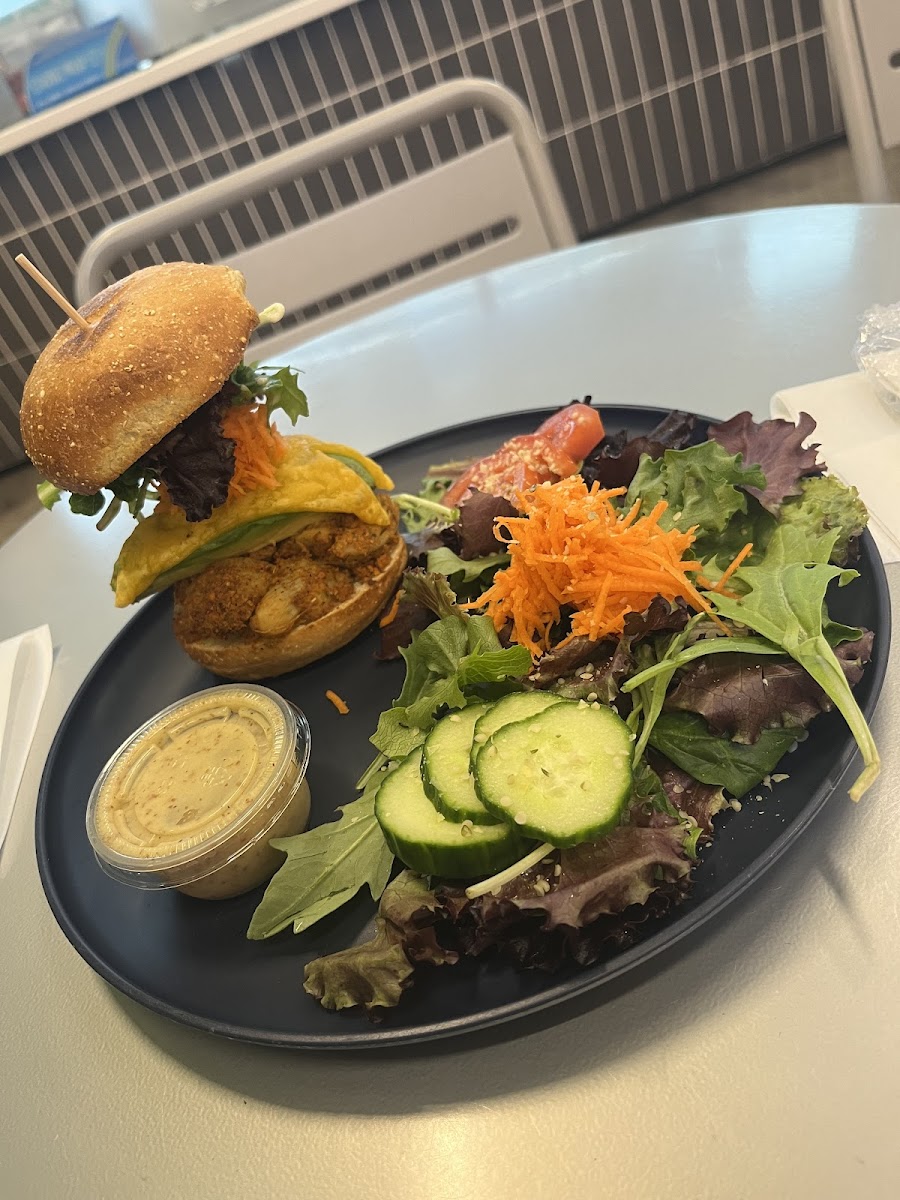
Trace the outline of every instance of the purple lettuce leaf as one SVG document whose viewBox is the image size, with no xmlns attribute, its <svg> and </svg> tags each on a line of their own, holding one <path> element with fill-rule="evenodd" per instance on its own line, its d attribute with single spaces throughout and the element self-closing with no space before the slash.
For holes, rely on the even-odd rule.
<svg viewBox="0 0 900 1200">
<path fill-rule="evenodd" d="M 208 519 L 215 508 L 225 502 L 234 472 L 234 441 L 224 436 L 222 429 L 222 418 L 233 402 L 225 387 L 168 433 L 142 458 L 141 463 L 156 476 L 165 487 L 173 504 L 182 508 L 189 523 Z"/>
<path fill-rule="evenodd" d="M 462 558 L 468 560 L 503 552 L 507 547 L 495 537 L 494 524 L 497 518 L 517 515 L 517 510 L 507 499 L 474 489 L 467 496 L 460 506 L 458 520 L 447 532 L 452 536 L 444 542 Z"/>
<path fill-rule="evenodd" d="M 650 434 L 629 439 L 625 430 L 604 439 L 583 463 L 581 474 L 587 484 L 598 483 L 604 488 L 628 487 L 636 472 L 641 456 L 647 454 L 654 459 L 660 457 L 666 449 L 683 449 L 690 443 L 696 424 L 696 417 L 683 412 L 674 411 L 661 421 Z"/>
<path fill-rule="evenodd" d="M 400 649 L 411 645 L 413 633 L 424 629 L 437 619 L 436 614 L 416 600 L 404 596 L 400 601 L 393 619 L 386 625 L 380 627 L 380 639 L 375 658 L 380 661 L 392 661 L 401 659 Z"/>
<path fill-rule="evenodd" d="M 595 641 L 583 636 L 574 637 L 563 645 L 544 654 L 538 661 L 529 678 L 529 684 L 539 689 L 551 688 L 567 698 L 585 699 L 592 694 L 603 703 L 612 703 L 618 694 L 618 684 L 635 668 L 631 650 L 632 644 L 656 633 L 677 632 L 683 629 L 689 618 L 689 610 L 682 600 L 672 604 L 658 596 L 643 613 L 630 613 L 625 619 L 623 636 L 617 641 L 607 640 Z"/>
<path fill-rule="evenodd" d="M 676 820 L 655 813 L 649 826 L 623 826 L 600 841 L 556 852 L 505 886 L 498 894 L 467 900 L 462 890 L 442 887 L 437 893 L 450 921 L 440 926 L 440 938 L 471 957 L 494 952 L 520 966 L 552 971 L 572 962 L 584 965 L 633 943 L 645 921 L 662 915 L 686 895 L 691 864 L 683 848 L 683 829 Z"/>
<path fill-rule="evenodd" d="M 705 841 L 710 841 L 713 830 L 713 819 L 728 803 L 721 787 L 701 783 L 661 754 L 651 751 L 649 756 L 650 764 L 658 777 L 669 803 L 687 817 L 691 818 L 702 829 Z"/>
<path fill-rule="evenodd" d="M 718 442 L 729 454 L 741 454 L 745 466 L 758 465 L 766 478 L 765 489 L 747 486 L 745 490 L 756 498 L 770 513 L 777 515 L 783 499 L 800 493 L 800 480 L 806 476 L 823 474 L 825 466 L 817 461 L 819 446 L 814 444 L 805 449 L 802 444 L 814 431 L 816 423 L 809 414 L 801 413 L 797 425 L 782 419 L 770 419 L 757 424 L 746 410 L 725 422 L 709 427 L 709 438 Z"/>
<path fill-rule="evenodd" d="M 819 713 L 831 711 L 832 701 L 799 662 L 793 660 L 757 659 L 745 654 L 720 654 L 702 658 L 683 672 L 677 685 L 667 697 L 665 709 L 697 713 L 704 717 L 712 731 L 744 744 L 755 744 L 765 729 L 806 727 Z M 835 653 L 851 686 L 858 682 L 871 655 L 873 634 L 867 631 L 861 638 L 837 646 Z"/>
</svg>

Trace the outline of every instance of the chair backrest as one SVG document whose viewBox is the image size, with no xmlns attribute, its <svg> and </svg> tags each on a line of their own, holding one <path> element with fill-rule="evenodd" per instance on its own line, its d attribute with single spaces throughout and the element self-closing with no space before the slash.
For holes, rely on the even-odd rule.
<svg viewBox="0 0 900 1200">
<path fill-rule="evenodd" d="M 271 354 L 347 320 L 417 292 L 509 262 L 574 243 L 574 234 L 554 172 L 526 107 L 511 92 L 490 80 L 458 80 L 431 88 L 109 226 L 85 248 L 75 279 L 76 302 L 82 303 L 108 283 L 110 269 L 132 251 L 272 189 L 458 111 L 477 108 L 493 116 L 505 132 L 482 145 L 323 217 L 223 257 L 246 275 L 250 300 L 259 308 L 278 300 L 289 314 L 316 314 L 264 343 Z"/>
<path fill-rule="evenodd" d="M 893 191 L 886 169 L 883 150 L 900 145 L 900 5 L 897 0 L 821 0 L 830 61 L 837 81 L 848 139 L 861 199 L 868 202 L 885 202 L 892 199 Z"/>
</svg>

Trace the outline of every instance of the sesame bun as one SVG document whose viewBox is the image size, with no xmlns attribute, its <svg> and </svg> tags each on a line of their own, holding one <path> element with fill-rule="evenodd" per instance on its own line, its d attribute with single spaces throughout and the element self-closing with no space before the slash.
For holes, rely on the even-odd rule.
<svg viewBox="0 0 900 1200">
<path fill-rule="evenodd" d="M 38 359 L 25 385 L 20 417 L 23 442 L 27 454 L 48 481 L 67 491 L 90 495 L 111 482 L 217 392 L 243 358 L 249 336 L 258 324 L 258 315 L 244 295 L 244 276 L 228 267 L 173 262 L 140 270 L 105 289 L 78 310 L 94 328 L 88 334 L 70 319 L 57 332 Z"/>
<path fill-rule="evenodd" d="M 309 623 L 301 624 L 279 636 L 266 636 L 249 631 L 231 636 L 190 640 L 179 637 L 181 645 L 192 659 L 214 674 L 233 680 L 254 681 L 281 675 L 304 666 L 346 645 L 367 627 L 381 612 L 395 588 L 407 564 L 408 552 L 404 541 L 397 535 L 388 564 L 373 579 L 358 583 L 352 596 L 323 617 Z M 176 631 L 178 626 L 178 588 L 176 584 Z"/>
</svg>

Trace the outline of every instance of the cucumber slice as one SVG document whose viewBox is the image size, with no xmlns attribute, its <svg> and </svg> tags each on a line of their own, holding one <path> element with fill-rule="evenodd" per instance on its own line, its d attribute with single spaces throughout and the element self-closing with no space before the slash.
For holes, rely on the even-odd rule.
<svg viewBox="0 0 900 1200">
<path fill-rule="evenodd" d="M 616 826 L 632 788 L 632 737 L 626 725 L 612 709 L 564 700 L 537 716 L 504 726 L 491 737 L 478 755 L 475 772 L 476 790 L 484 805 L 500 819 L 513 822 L 523 833 L 561 848 L 596 839 Z"/>
<path fill-rule="evenodd" d="M 488 811 L 477 797 L 470 766 L 470 755 L 476 723 L 488 709 L 488 704 L 476 704 L 446 716 L 436 723 L 423 745 L 422 776 L 426 793 L 436 809 L 452 821 L 461 822 L 467 820 L 493 825 L 497 819 Z"/>
<path fill-rule="evenodd" d="M 471 755 L 471 765 L 474 772 L 478 754 L 483 746 L 494 733 L 507 724 L 535 716 L 561 701 L 562 697 L 544 691 L 530 691 L 509 694 L 493 704 L 475 726 Z"/>
<path fill-rule="evenodd" d="M 375 814 L 390 848 L 407 867 L 422 874 L 466 879 L 493 874 L 516 861 L 527 850 L 527 843 L 517 831 L 505 824 L 454 823 L 437 811 L 425 793 L 421 775 L 422 749 L 414 751 L 386 776 L 377 793 L 375 804 Z"/>
</svg>

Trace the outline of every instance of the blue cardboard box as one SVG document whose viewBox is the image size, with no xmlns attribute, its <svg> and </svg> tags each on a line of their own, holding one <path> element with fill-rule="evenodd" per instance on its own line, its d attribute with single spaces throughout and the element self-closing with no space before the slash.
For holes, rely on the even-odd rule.
<svg viewBox="0 0 900 1200">
<path fill-rule="evenodd" d="M 24 91 L 30 113 L 39 112 L 135 69 L 139 60 L 124 24 L 117 18 L 89 29 L 78 31 L 49 44 L 33 55 L 24 71 Z"/>
</svg>

